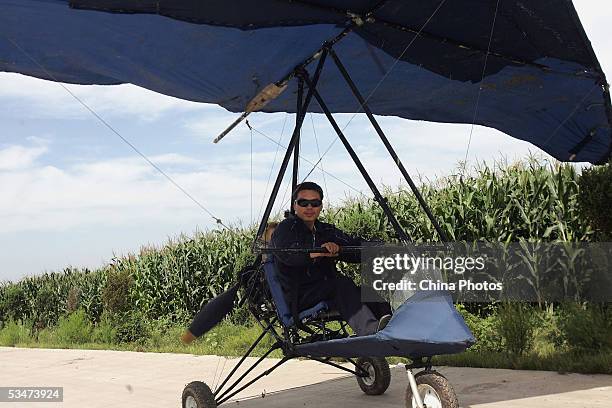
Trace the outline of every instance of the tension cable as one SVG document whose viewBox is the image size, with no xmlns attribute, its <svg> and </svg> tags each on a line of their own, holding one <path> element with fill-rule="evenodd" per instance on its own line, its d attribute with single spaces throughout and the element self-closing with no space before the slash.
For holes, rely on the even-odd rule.
<svg viewBox="0 0 612 408">
<path fill-rule="evenodd" d="M 140 156 L 151 166 L 163 176 L 180 191 L 205 212 L 218 224 L 229 230 L 231 229 L 225 225 L 221 219 L 217 217 L 192 195 L 188 192 L 163 170 L 153 162 L 133 144 L 122 135 L 97 113 L 94 109 L 89 106 L 60 81 L 41 64 L 14 41 L 9 38 L 7 38 L 20 52 L 40 68 L 50 78 L 57 83 L 82 106 L 87 110 L 101 123 L 119 138 L 135 152 Z"/>
<path fill-rule="evenodd" d="M 319 167 L 321 171 L 330 177 L 343 184 L 347 187 L 364 196 L 365 198 L 365 194 L 358 189 L 339 178 L 327 171 L 326 171 L 319 165 L 320 159 L 318 163 L 314 163 L 310 160 L 301 155 L 300 154 L 300 159 L 308 163 L 309 164 L 314 165 L 314 169 L 315 168 Z M 261 135 L 273 143 L 277 145 L 281 148 L 286 149 L 287 147 L 273 139 L 267 135 L 263 132 L 254 127 L 253 126 L 253 131 Z"/>
<path fill-rule="evenodd" d="M 261 201 L 260 208 L 258 214 L 258 219 L 260 219 L 267 194 L 268 189 L 270 184 L 271 178 L 278 154 L 279 151 L 282 146 L 281 142 L 284 134 L 285 127 L 289 114 L 286 112 L 282 127 L 278 142 L 273 141 L 276 145 L 276 149 L 272 165 L 271 165 L 265 190 Z"/>
<path fill-rule="evenodd" d="M 468 141 L 464 162 L 467 164 L 468 155 L 476 120 L 479 107 L 479 103 L 483 87 L 482 83 L 486 74 L 486 70 L 489 56 L 496 23 L 496 19 L 498 14 L 500 0 L 497 0 L 496 6 L 493 18 L 488 44 L 487 50 L 484 61 L 482 74 L 476 101 L 475 108 Z"/>
<path fill-rule="evenodd" d="M 420 28 L 412 39 L 395 60 L 387 71 L 375 86 L 373 90 L 369 93 L 365 99 L 366 104 L 374 94 L 380 86 L 387 78 L 399 61 L 411 47 L 422 32 L 441 8 L 445 4 L 446 0 L 442 0 L 438 5 L 434 11 Z M 308 172 L 307 176 L 311 174 L 314 169 L 331 149 L 338 139 L 336 137 L 330 144 L 313 168 Z M 357 114 L 362 113 L 363 108 L 361 103 L 357 110 L 341 130 L 343 132 L 350 124 Z"/>
</svg>

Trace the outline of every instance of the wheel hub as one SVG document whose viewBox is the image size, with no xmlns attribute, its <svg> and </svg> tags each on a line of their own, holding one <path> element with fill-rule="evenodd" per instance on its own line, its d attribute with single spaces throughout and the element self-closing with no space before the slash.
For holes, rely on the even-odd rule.
<svg viewBox="0 0 612 408">
<path fill-rule="evenodd" d="M 418 389 L 425 408 L 443 408 L 442 405 L 441 400 L 434 388 L 427 384 L 419 384 Z M 417 408 L 418 406 L 415 398 L 413 395 L 412 400 L 412 407 Z"/>
<path fill-rule="evenodd" d="M 185 408 L 198 408 L 197 405 L 197 403 L 194 397 L 190 395 L 188 396 L 187 397 L 185 403 Z"/>
<path fill-rule="evenodd" d="M 361 378 L 364 384 L 368 386 L 372 386 L 375 382 L 376 378 L 375 370 L 372 364 L 368 362 L 364 362 L 361 367 L 366 374 L 368 375 Z"/>
</svg>

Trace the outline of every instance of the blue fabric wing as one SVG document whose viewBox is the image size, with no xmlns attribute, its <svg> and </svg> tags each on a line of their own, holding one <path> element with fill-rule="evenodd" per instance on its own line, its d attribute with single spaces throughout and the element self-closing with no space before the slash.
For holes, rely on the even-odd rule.
<svg viewBox="0 0 612 408">
<path fill-rule="evenodd" d="M 334 47 L 364 95 L 372 95 L 368 103 L 375 114 L 447 123 L 474 123 L 491 127 L 536 145 L 559 160 L 601 163 L 610 158 L 612 142 L 610 99 L 605 77 L 570 2 L 558 0 L 525 3 L 517 0 L 502 2 L 490 51 L 486 53 L 496 1 L 445 2 L 423 31 L 419 31 L 440 2 L 388 0 L 370 16 L 370 20 L 350 33 Z M 294 2 L 230 0 L 223 1 L 167 0 L 161 1 L 75 0 L 71 9 L 67 0 L 0 0 L 0 71 L 15 72 L 51 80 L 82 84 L 106 84 L 130 83 L 168 95 L 194 101 L 218 104 L 238 113 L 263 87 L 286 76 L 352 21 L 347 11 L 364 14 L 380 2 L 371 0 Z M 361 110 L 335 67 L 328 62 L 318 87 L 333 112 L 356 112 Z M 295 112 L 296 83 L 292 80 L 288 90 L 264 108 L 270 112 Z M 320 112 L 320 107 L 314 102 L 309 111 Z"/>
</svg>

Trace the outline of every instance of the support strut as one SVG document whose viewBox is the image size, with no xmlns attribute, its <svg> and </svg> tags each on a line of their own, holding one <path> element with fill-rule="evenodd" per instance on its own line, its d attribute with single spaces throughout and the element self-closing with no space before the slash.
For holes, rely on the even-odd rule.
<svg viewBox="0 0 612 408">
<path fill-rule="evenodd" d="M 404 242 L 408 242 L 409 238 L 393 214 L 388 204 L 369 175 L 357 155 L 341 130 L 321 96 L 316 89 L 316 83 L 310 80 L 307 72 L 303 71 L 301 74 L 309 88 L 309 94 L 312 93 L 349 154 L 373 193 L 376 200 L 382 208 L 396 232 L 400 240 Z"/>
<path fill-rule="evenodd" d="M 290 360 L 293 357 L 284 357 L 277 363 L 275 365 L 259 375 L 241 387 L 223 398 L 216 401 L 217 406 L 222 404 L 254 383 L 263 377 L 268 375 L 277 368 L 281 365 Z"/>
<path fill-rule="evenodd" d="M 406 180 L 415 196 L 443 242 L 449 242 L 448 237 L 434 217 L 429 207 L 395 151 L 372 113 L 366 101 L 361 94 L 346 69 L 333 49 L 330 48 L 328 51 L 334 62 L 354 95 L 359 102 L 361 106 L 386 148 L 395 163 L 403 176 Z"/>
<path fill-rule="evenodd" d="M 311 356 L 309 356 L 305 358 L 307 358 L 311 360 L 319 362 L 333 367 L 344 371 L 357 376 L 360 376 L 361 372 L 358 372 L 356 363 L 355 365 L 356 369 L 354 370 L 347 368 L 335 363 L 328 358 L 322 358 Z"/>
<path fill-rule="evenodd" d="M 258 240 L 263 234 L 265 230 L 267 222 L 271 212 L 286 170 L 290 157 L 298 139 L 303 122 L 314 92 L 312 87 L 306 95 L 304 103 L 299 115 L 298 115 L 292 137 L 288 146 L 270 197 L 263 215 L 254 241 L 253 246 L 255 248 Z M 327 55 L 327 51 L 323 50 L 320 59 L 313 77 L 312 83 L 316 85 L 318 81 Z"/>
<path fill-rule="evenodd" d="M 301 135 L 301 126 L 298 130 L 298 138 L 294 147 L 293 164 L 292 182 L 291 189 L 292 195 L 295 190 L 298 182 L 299 160 L 300 139 Z M 304 82 L 302 78 L 298 78 L 297 102 L 296 119 L 296 128 L 298 124 L 298 120 L 302 114 L 302 110 L 304 110 L 304 115 L 306 115 L 306 111 L 303 105 L 303 98 Z M 292 214 L 294 209 L 291 209 Z"/>
<path fill-rule="evenodd" d="M 216 397 L 218 404 L 230 398 L 234 395 L 241 391 L 241 389 L 232 393 L 232 392 L 249 373 L 253 370 L 270 354 L 281 346 L 276 345 L 271 348 L 263 355 L 250 367 L 231 385 L 222 393 Z"/>
<path fill-rule="evenodd" d="M 233 375 L 255 348 L 262 340 L 268 332 L 268 330 L 272 327 L 271 323 L 261 334 L 251 346 L 245 354 L 234 367 L 219 387 L 215 390 L 214 395 L 217 396 L 221 391 L 225 385 Z"/>
</svg>

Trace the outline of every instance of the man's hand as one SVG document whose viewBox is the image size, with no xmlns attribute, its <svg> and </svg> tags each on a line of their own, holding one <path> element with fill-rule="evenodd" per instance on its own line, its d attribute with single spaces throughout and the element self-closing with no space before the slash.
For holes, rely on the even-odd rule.
<svg viewBox="0 0 612 408">
<path fill-rule="evenodd" d="M 337 244 L 333 242 L 329 242 L 322 244 L 321 247 L 326 248 L 328 252 L 326 253 L 311 253 L 310 256 L 311 258 L 326 257 L 337 257 L 339 252 L 340 252 L 341 247 Z"/>
</svg>

